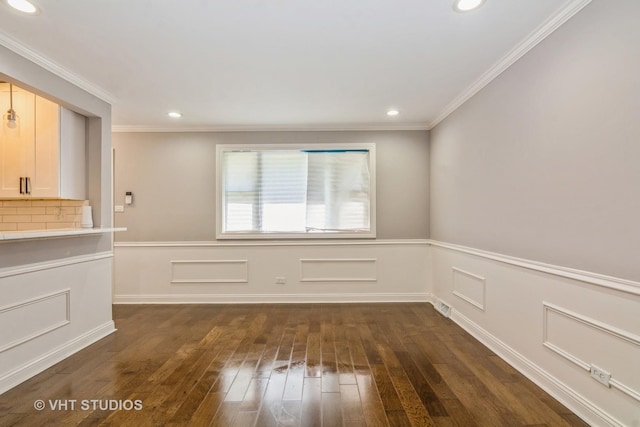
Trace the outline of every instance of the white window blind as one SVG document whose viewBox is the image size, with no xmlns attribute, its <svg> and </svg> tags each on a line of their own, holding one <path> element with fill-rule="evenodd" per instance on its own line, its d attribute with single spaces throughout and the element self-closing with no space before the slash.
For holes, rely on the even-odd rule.
<svg viewBox="0 0 640 427">
<path fill-rule="evenodd" d="M 266 235 L 282 234 L 312 237 L 329 234 L 344 235 L 372 234 L 372 192 L 374 175 L 372 165 L 372 148 L 308 149 L 303 148 L 253 149 L 239 149 L 233 145 L 219 150 L 219 165 L 221 172 L 220 192 L 221 216 L 221 236 Z"/>
</svg>

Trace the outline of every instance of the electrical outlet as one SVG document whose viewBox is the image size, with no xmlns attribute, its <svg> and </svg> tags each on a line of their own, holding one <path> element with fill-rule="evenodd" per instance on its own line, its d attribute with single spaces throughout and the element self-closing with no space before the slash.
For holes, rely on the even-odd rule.
<svg viewBox="0 0 640 427">
<path fill-rule="evenodd" d="M 286 284 L 286 277 L 279 276 L 275 278 L 276 280 L 276 284 L 282 285 Z"/>
<path fill-rule="evenodd" d="M 124 206 L 122 205 L 115 205 L 114 207 L 114 211 L 119 213 L 124 212 Z"/>
<path fill-rule="evenodd" d="M 610 382 L 611 374 L 596 366 L 592 364 L 590 368 L 591 377 L 594 378 L 594 379 L 607 387 L 610 387 Z"/>
</svg>

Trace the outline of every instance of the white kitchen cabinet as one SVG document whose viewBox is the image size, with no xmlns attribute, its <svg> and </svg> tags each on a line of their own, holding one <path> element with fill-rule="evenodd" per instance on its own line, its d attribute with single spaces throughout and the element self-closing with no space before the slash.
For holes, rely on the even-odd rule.
<svg viewBox="0 0 640 427">
<path fill-rule="evenodd" d="M 0 199 L 43 198 L 86 199 L 85 176 L 85 143 L 86 121 L 85 117 L 38 96 L 14 86 L 13 105 L 19 119 L 18 129 L 9 129 L 3 119 L 0 135 Z M 9 85 L 3 82 L 0 86 L 0 106 L 4 113 L 9 107 Z"/>
</svg>

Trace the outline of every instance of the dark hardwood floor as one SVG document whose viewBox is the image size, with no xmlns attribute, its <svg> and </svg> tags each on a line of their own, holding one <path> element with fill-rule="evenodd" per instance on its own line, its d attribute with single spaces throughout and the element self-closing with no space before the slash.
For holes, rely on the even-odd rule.
<svg viewBox="0 0 640 427">
<path fill-rule="evenodd" d="M 126 426 L 350 426 L 587 426 L 584 422 L 520 374 L 452 322 L 438 315 L 427 303 L 395 303 L 389 304 L 197 305 L 113 306 L 118 331 L 0 396 L 0 426 L 83 425 Z M 44 401 L 44 410 L 35 410 L 36 400 Z"/>
</svg>

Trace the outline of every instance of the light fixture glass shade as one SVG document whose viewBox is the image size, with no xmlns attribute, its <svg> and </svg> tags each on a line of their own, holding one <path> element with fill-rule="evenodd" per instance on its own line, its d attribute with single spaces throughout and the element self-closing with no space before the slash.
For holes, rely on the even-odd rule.
<svg viewBox="0 0 640 427">
<path fill-rule="evenodd" d="M 17 115 L 13 109 L 9 109 L 5 115 L 3 116 L 3 120 L 8 128 L 13 129 L 19 128 L 18 123 L 18 119 L 19 119 Z"/>
<path fill-rule="evenodd" d="M 19 122 L 19 117 L 16 112 L 13 108 L 13 85 L 9 83 L 9 108 L 3 116 L 3 124 L 2 126 L 5 131 L 5 135 L 10 136 L 18 136 L 19 134 L 20 123 Z"/>
<path fill-rule="evenodd" d="M 8 142 L 13 143 L 18 143 L 20 140 L 20 117 L 12 110 L 8 110 L 6 114 L 3 115 L 2 119 L 2 133 L 4 137 Z"/>
</svg>

